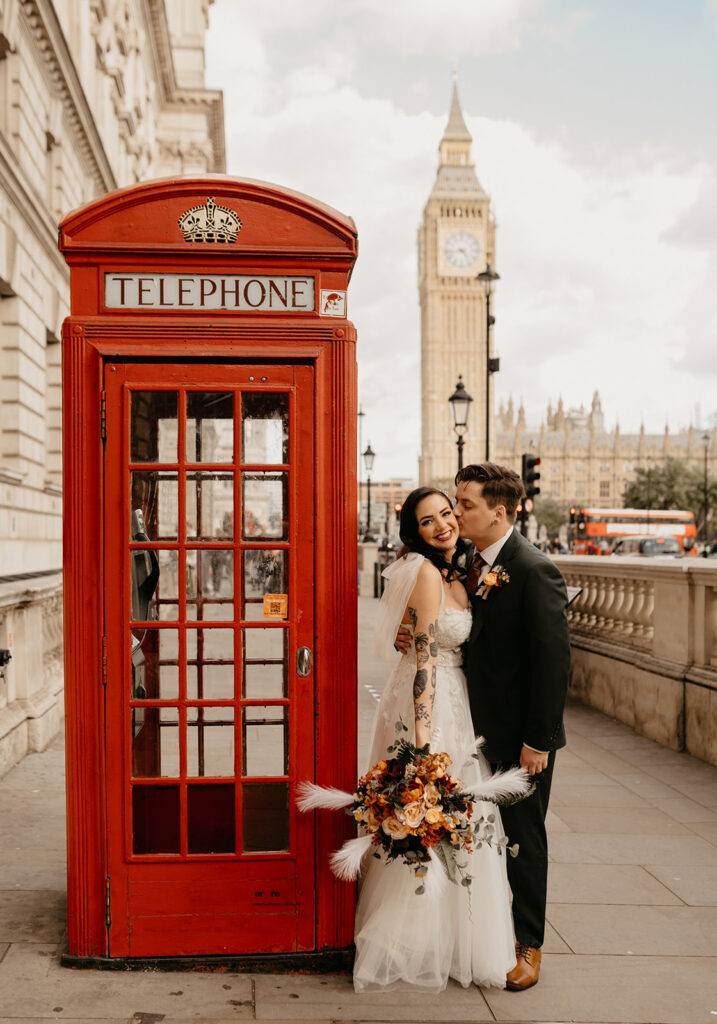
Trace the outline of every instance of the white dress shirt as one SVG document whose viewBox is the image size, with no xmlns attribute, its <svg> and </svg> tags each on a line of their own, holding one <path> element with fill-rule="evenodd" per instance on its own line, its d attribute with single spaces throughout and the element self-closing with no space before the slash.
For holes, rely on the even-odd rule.
<svg viewBox="0 0 717 1024">
<path fill-rule="evenodd" d="M 487 547 L 479 551 L 486 564 L 482 566 L 481 573 L 478 582 L 478 586 L 482 583 L 485 577 L 497 560 L 500 551 L 509 538 L 513 534 L 514 527 L 511 525 L 504 535 L 495 542 Z"/>
</svg>

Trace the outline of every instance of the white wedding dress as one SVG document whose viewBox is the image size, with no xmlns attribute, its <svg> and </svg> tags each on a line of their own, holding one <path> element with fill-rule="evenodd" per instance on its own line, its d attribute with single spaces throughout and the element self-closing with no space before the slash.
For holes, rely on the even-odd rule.
<svg viewBox="0 0 717 1024">
<path fill-rule="evenodd" d="M 400 859 L 393 861 L 366 856 L 356 915 L 354 982 L 355 990 L 383 990 L 407 983 L 435 993 L 444 989 L 450 976 L 463 985 L 505 986 L 506 973 L 515 966 L 515 945 L 504 853 L 485 845 L 471 854 L 461 854 L 461 862 L 468 861 L 466 872 L 473 878 L 470 888 L 450 883 L 439 897 L 414 892 L 421 882 Z M 434 752 L 447 751 L 453 762 L 448 772 L 467 786 L 492 774 L 484 757 L 474 758 L 475 742 L 460 648 L 471 632 L 472 610 L 444 609 L 442 597 L 437 629 L 438 663 L 430 749 Z M 367 768 L 392 755 L 387 749 L 397 738 L 395 726 L 400 719 L 408 728 L 402 737 L 415 742 L 415 721 L 412 689 L 416 668 L 414 647 L 400 659 L 387 683 L 377 711 Z M 383 611 L 379 630 L 384 650 L 402 616 L 423 556 L 412 554 L 386 569 L 389 589 L 394 584 L 393 610 Z M 503 835 L 497 805 L 478 802 L 474 816 L 494 814 L 496 819 L 496 837 Z"/>
</svg>

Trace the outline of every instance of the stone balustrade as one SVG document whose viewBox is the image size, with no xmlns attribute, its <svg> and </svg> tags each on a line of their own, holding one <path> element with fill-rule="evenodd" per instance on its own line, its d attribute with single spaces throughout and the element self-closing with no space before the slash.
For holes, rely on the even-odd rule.
<svg viewBox="0 0 717 1024">
<path fill-rule="evenodd" d="M 632 726 L 635 730 L 676 750 L 683 750 L 717 765 L 717 561 L 692 558 L 669 561 L 634 558 L 557 556 L 555 560 L 569 585 L 583 588 L 568 610 L 573 654 L 571 693 L 584 702 Z"/>
<path fill-rule="evenodd" d="M 31 579 L 0 584 L 0 648 L 10 649 L 13 656 L 0 675 L 0 776 L 29 752 L 43 750 L 61 727 L 63 708 L 63 648 L 62 575 L 58 572 Z"/>
</svg>

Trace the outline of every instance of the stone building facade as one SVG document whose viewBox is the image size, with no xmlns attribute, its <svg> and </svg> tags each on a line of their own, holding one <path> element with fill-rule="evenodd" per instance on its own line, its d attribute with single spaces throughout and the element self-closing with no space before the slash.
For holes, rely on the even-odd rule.
<svg viewBox="0 0 717 1024">
<path fill-rule="evenodd" d="M 0 649 L 12 650 L 12 659 L 0 677 L 0 766 L 43 744 L 59 723 L 62 687 L 59 571 L 61 567 L 61 323 L 69 311 L 69 274 L 57 246 L 57 222 L 71 210 L 107 191 L 153 177 L 225 171 L 223 94 L 204 87 L 204 47 L 211 0 L 0 0 Z"/>
<path fill-rule="evenodd" d="M 528 428 L 522 406 L 516 411 L 512 400 L 500 405 L 496 420 L 494 459 L 520 472 L 522 453 L 529 452 L 540 456 L 541 497 L 550 497 L 562 503 L 587 507 L 622 507 L 624 491 L 639 469 L 657 468 L 671 458 L 703 469 L 707 445 L 708 473 L 713 477 L 717 471 L 717 430 L 704 431 L 691 428 L 671 434 L 666 427 L 663 434 L 647 434 L 642 427 L 638 433 L 622 433 L 617 425 L 611 431 L 606 428 L 599 395 L 595 391 L 589 410 L 584 407 L 565 409 L 561 398 L 555 407 L 549 404 L 545 419 L 539 428 Z"/>
<path fill-rule="evenodd" d="M 491 210 L 490 199 L 477 178 L 471 155 L 472 140 L 461 111 L 455 85 L 448 122 L 439 149 L 439 166 L 418 233 L 418 278 L 421 315 L 421 455 L 419 461 L 419 483 L 451 479 L 456 467 L 456 441 L 448 398 L 455 390 L 459 375 L 473 400 L 470 414 L 471 430 L 465 441 L 464 462 L 479 461 L 485 453 L 487 326 L 486 294 L 476 274 L 495 264 L 495 223 Z"/>
</svg>

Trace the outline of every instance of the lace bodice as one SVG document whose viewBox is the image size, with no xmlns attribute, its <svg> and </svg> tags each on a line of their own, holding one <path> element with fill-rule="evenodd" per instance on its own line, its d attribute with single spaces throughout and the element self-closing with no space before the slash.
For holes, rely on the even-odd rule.
<svg viewBox="0 0 717 1024">
<path fill-rule="evenodd" d="M 444 607 L 440 610 L 437 623 L 438 665 L 462 666 L 462 656 L 461 645 L 465 643 L 470 634 L 472 622 L 472 615 L 470 607 L 465 609 L 448 608 Z"/>
</svg>

